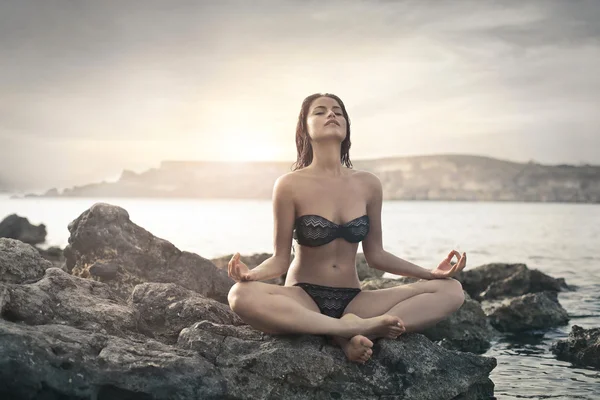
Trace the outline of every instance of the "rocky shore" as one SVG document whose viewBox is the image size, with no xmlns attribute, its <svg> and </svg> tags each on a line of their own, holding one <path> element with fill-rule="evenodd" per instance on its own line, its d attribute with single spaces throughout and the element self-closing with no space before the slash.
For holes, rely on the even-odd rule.
<svg viewBox="0 0 600 400">
<path fill-rule="evenodd" d="M 99 202 L 69 223 L 69 244 L 63 251 L 54 248 L 43 252 L 20 240 L 0 237 L 0 399 L 318 399 L 344 398 L 361 399 L 493 399 L 493 383 L 488 376 L 496 365 L 495 359 L 481 356 L 498 334 L 564 325 L 569 319 L 557 300 L 556 292 L 569 289 L 566 283 L 520 264 L 492 264 L 464 271 L 457 277 L 466 291 L 466 302 L 453 316 L 422 333 L 404 334 L 396 340 L 377 340 L 371 360 L 363 366 L 347 361 L 341 349 L 316 336 L 302 335 L 270 336 L 245 325 L 229 308 L 225 297 L 233 283 L 223 267 L 231 256 L 211 260 L 181 250 L 133 223 L 125 209 Z M 404 284 L 411 279 L 384 279 L 381 272 L 369 268 L 362 255 L 357 256 L 357 269 L 364 291 Z M 597 345 L 598 335 L 582 335 L 579 331 L 568 346 L 562 344 L 556 354 L 574 349 L 583 355 L 571 358 L 573 363 L 593 359 L 583 348 Z M 271 255 L 257 254 L 241 257 L 251 268 Z"/>
</svg>

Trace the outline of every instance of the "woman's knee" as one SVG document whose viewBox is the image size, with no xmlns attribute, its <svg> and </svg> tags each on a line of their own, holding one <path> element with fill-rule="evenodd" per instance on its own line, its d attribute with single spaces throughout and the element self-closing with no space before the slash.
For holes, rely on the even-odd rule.
<svg viewBox="0 0 600 400">
<path fill-rule="evenodd" d="M 251 293 L 257 289 L 254 287 L 255 282 L 238 282 L 233 285 L 229 291 L 228 296 L 228 301 L 230 308 L 234 311 L 239 311 L 239 308 L 243 305 L 247 305 L 249 301 L 252 297 Z"/>
<path fill-rule="evenodd" d="M 444 282 L 443 286 L 443 290 L 448 297 L 451 304 L 455 305 L 456 309 L 460 308 L 464 302 L 465 297 L 462 285 L 460 282 L 451 278 L 443 280 Z"/>
</svg>

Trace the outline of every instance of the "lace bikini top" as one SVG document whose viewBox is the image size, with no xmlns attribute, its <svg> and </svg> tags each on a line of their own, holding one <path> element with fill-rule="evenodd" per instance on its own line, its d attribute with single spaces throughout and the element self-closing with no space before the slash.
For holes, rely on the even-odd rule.
<svg viewBox="0 0 600 400">
<path fill-rule="evenodd" d="M 293 236 L 300 245 L 315 247 L 324 245 L 338 238 L 342 238 L 349 242 L 354 243 L 362 241 L 367 235 L 369 231 L 369 219 L 368 215 L 361 216 L 341 225 L 336 224 L 323 217 L 316 215 L 304 215 L 299 217 L 295 220 Z"/>
</svg>

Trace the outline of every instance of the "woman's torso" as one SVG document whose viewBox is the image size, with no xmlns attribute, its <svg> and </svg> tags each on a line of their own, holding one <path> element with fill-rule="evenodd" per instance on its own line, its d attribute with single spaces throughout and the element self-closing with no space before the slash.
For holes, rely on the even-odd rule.
<svg viewBox="0 0 600 400">
<path fill-rule="evenodd" d="M 301 216 L 312 215 L 317 215 L 337 224 L 341 225 L 367 214 L 367 196 L 363 172 L 345 168 L 342 176 L 337 178 L 317 177 L 303 170 L 294 172 L 294 197 L 295 219 Z M 337 238 L 326 244 L 315 247 L 300 245 L 294 240 L 295 257 L 287 273 L 285 285 L 289 286 L 299 282 L 305 282 L 334 287 L 360 287 L 360 282 L 357 275 L 355 264 L 358 243 L 352 243 L 342 238 Z"/>
</svg>

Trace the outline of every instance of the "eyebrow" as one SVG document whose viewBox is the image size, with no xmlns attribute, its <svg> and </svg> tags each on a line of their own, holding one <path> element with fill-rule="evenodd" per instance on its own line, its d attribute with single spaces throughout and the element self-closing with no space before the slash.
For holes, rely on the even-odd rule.
<svg viewBox="0 0 600 400">
<path fill-rule="evenodd" d="M 315 107 L 313 111 L 319 108 L 327 108 L 324 106 L 319 106 Z M 336 109 L 336 108 L 341 110 L 341 107 L 337 106 L 333 106 L 335 107 L 332 107 L 332 109 Z"/>
</svg>

